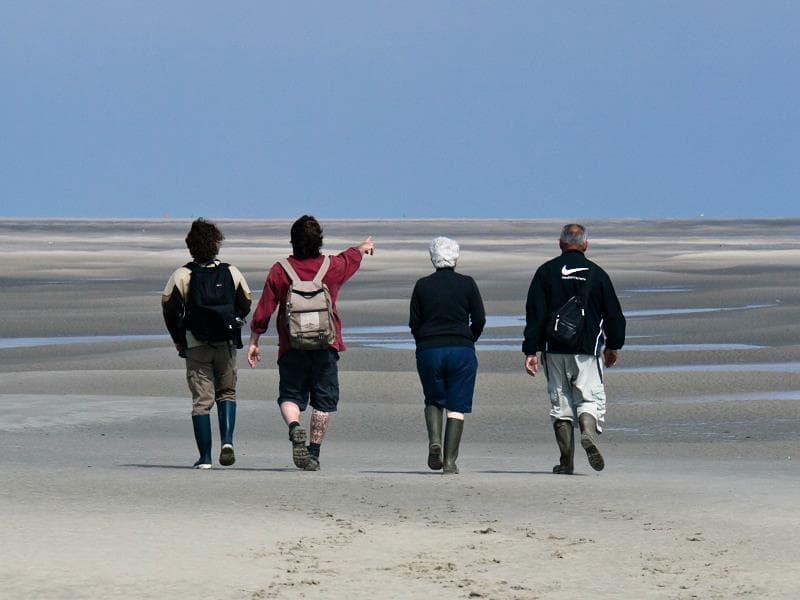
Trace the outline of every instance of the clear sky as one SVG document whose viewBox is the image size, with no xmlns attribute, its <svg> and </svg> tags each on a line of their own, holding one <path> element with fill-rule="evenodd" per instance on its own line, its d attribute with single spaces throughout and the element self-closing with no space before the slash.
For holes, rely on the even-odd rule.
<svg viewBox="0 0 800 600">
<path fill-rule="evenodd" d="M 800 216 L 800 1 L 725 1 L 385 1 L 68 1 L 4 0 L 0 6 L 0 216 L 290 218 L 306 212 L 329 218 L 696 218 Z"/>
</svg>

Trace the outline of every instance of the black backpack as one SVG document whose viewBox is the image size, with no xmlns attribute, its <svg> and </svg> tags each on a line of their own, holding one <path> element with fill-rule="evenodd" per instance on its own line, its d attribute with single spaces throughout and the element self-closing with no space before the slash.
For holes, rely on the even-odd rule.
<svg viewBox="0 0 800 600">
<path fill-rule="evenodd" d="M 191 272 L 184 324 L 185 329 L 191 332 L 197 340 L 210 343 L 221 342 L 234 342 L 237 348 L 242 348 L 241 329 L 244 320 L 238 318 L 235 311 L 235 287 L 228 263 L 221 263 L 214 267 L 206 267 L 193 262 L 185 265 Z"/>
<path fill-rule="evenodd" d="M 588 305 L 588 299 L 591 292 L 593 270 L 590 270 L 584 286 L 584 293 L 580 295 L 574 295 L 551 314 L 546 325 L 546 335 L 548 340 L 560 348 L 573 350 L 577 351 L 581 342 L 586 320 L 586 309 Z"/>
</svg>

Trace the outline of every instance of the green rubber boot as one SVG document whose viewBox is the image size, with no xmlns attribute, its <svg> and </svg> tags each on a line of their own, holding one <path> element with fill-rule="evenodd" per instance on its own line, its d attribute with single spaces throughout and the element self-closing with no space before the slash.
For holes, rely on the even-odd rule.
<svg viewBox="0 0 800 600">
<path fill-rule="evenodd" d="M 597 445 L 597 421 L 592 415 L 585 413 L 579 416 L 579 421 L 581 432 L 581 444 L 587 454 L 588 461 L 593 470 L 600 471 L 604 469 L 604 460 Z"/>
<path fill-rule="evenodd" d="M 556 420 L 553 424 L 556 439 L 560 452 L 560 460 L 559 464 L 553 467 L 553 473 L 571 475 L 574 470 L 574 426 L 571 420 Z"/>
<path fill-rule="evenodd" d="M 444 450 L 443 473 L 448 474 L 458 474 L 459 472 L 456 462 L 458 456 L 460 443 L 463 431 L 464 421 L 460 419 L 447 418 L 444 442 Z"/>
<path fill-rule="evenodd" d="M 443 409 L 434 405 L 425 405 L 425 418 L 428 436 L 429 446 L 428 460 L 427 463 L 430 469 L 435 470 L 439 470 L 443 469 L 442 454 Z"/>
</svg>

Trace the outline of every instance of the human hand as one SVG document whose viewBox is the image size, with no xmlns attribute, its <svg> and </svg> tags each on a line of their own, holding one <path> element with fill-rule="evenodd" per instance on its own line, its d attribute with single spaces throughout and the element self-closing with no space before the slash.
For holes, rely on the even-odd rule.
<svg viewBox="0 0 800 600">
<path fill-rule="evenodd" d="M 368 254 L 373 255 L 374 251 L 374 244 L 372 236 L 368 236 L 358 247 L 358 248 L 362 255 Z"/>
<path fill-rule="evenodd" d="M 604 366 L 608 368 L 613 367 L 617 363 L 618 357 L 618 350 L 605 349 L 603 352 L 604 362 Z"/>
<path fill-rule="evenodd" d="M 261 352 L 258 345 L 251 343 L 248 349 L 247 357 L 247 361 L 250 367 L 251 368 L 255 368 L 257 364 L 261 359 Z"/>
<path fill-rule="evenodd" d="M 535 377 L 538 372 L 539 368 L 539 359 L 537 355 L 528 355 L 525 359 L 525 369 L 528 374 Z"/>
</svg>

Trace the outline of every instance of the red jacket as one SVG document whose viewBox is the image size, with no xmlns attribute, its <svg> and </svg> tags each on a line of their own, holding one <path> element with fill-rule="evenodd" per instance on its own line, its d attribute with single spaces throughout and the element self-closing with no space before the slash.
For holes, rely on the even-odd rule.
<svg viewBox="0 0 800 600">
<path fill-rule="evenodd" d="M 290 281 L 283 268 L 276 262 L 271 268 L 267 276 L 261 296 L 251 322 L 251 331 L 263 335 L 267 330 L 271 316 L 278 307 L 277 326 L 279 345 L 279 357 L 290 349 L 285 313 L 286 308 L 285 303 Z M 340 352 L 346 349 L 342 337 L 342 328 L 336 305 L 339 290 L 344 283 L 349 280 L 361 265 L 362 255 L 357 247 L 351 247 L 337 255 L 331 255 L 329 269 L 323 280 L 330 292 L 333 305 L 333 314 L 336 336 L 336 340 L 330 347 Z M 302 280 L 312 280 L 322 264 L 323 255 L 301 260 L 289 255 L 288 261 Z"/>
</svg>

